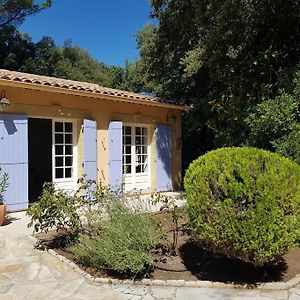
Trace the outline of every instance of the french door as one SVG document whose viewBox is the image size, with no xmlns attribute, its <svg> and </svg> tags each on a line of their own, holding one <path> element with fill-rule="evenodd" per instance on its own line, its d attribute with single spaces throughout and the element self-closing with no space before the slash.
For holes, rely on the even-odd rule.
<svg viewBox="0 0 300 300">
<path fill-rule="evenodd" d="M 75 129 L 74 122 L 69 121 L 53 120 L 52 124 L 53 130 L 53 147 L 52 152 L 53 164 L 52 162 L 53 169 L 52 173 L 54 183 L 57 188 L 62 189 L 66 191 L 74 191 L 76 188 L 76 169 L 75 163 L 76 159 L 75 138 Z"/>
<path fill-rule="evenodd" d="M 147 126 L 139 125 L 123 125 L 123 157 L 122 161 L 123 167 L 123 175 L 125 186 L 125 190 L 129 191 L 134 189 L 139 190 L 145 190 L 150 188 L 150 173 L 149 154 L 150 150 L 149 141 L 149 130 Z"/>
</svg>

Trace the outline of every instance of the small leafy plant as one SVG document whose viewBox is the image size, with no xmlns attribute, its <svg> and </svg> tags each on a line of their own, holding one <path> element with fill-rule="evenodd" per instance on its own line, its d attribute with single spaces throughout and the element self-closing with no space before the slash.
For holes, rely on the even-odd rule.
<svg viewBox="0 0 300 300">
<path fill-rule="evenodd" d="M 4 203 L 3 194 L 6 190 L 8 186 L 8 183 L 9 177 L 8 173 L 4 172 L 3 173 L 0 167 L 0 204 L 3 204 Z"/>
<path fill-rule="evenodd" d="M 31 221 L 28 225 L 28 227 L 34 227 L 34 232 L 47 232 L 54 227 L 57 230 L 63 230 L 70 233 L 75 234 L 81 230 L 82 226 L 79 214 L 77 210 L 79 208 L 78 199 L 76 195 L 71 195 L 61 190 L 56 190 L 54 184 L 50 183 L 45 183 L 43 189 L 42 194 L 39 198 L 38 202 L 30 207 L 27 212 L 28 215 L 31 216 Z"/>
</svg>

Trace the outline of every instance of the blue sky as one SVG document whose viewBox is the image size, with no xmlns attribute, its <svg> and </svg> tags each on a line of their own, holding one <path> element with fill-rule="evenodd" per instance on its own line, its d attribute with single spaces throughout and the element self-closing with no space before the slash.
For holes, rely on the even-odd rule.
<svg viewBox="0 0 300 300">
<path fill-rule="evenodd" d="M 77 45 L 88 50 L 91 55 L 98 60 L 110 65 L 124 65 L 125 59 L 131 61 L 135 60 L 138 56 L 134 34 L 144 26 L 148 22 L 152 22 L 149 17 L 150 11 L 150 7 L 147 0 L 88 0 L 84 1 L 80 0 L 54 0 L 51 8 L 43 11 L 35 16 L 28 17 L 20 28 L 20 31 L 29 33 L 35 43 L 39 41 L 43 36 L 47 35 L 52 37 L 58 45 L 63 45 L 65 40 L 72 39 L 73 45 Z"/>
</svg>

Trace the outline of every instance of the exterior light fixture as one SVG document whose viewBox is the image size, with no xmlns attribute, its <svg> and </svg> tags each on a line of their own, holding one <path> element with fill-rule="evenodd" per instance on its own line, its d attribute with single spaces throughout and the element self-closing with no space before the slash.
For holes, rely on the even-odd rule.
<svg viewBox="0 0 300 300">
<path fill-rule="evenodd" d="M 3 111 L 1 112 L 8 110 L 9 107 L 11 103 L 10 104 L 9 98 L 8 100 L 5 96 L 5 92 L 3 91 L 1 92 L 0 103 L 0 111 Z"/>
</svg>

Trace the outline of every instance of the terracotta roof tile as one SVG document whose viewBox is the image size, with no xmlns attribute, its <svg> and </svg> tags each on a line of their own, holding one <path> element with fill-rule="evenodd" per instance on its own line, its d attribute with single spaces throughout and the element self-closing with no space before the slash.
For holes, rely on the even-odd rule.
<svg viewBox="0 0 300 300">
<path fill-rule="evenodd" d="M 82 91 L 97 94 L 122 98 L 142 101 L 149 102 L 170 104 L 183 106 L 181 104 L 174 101 L 164 99 L 152 96 L 146 96 L 141 94 L 128 92 L 126 91 L 109 88 L 104 87 L 98 84 L 68 80 L 60 78 L 50 77 L 19 72 L 0 69 L 0 79 L 5 80 L 19 82 L 28 83 L 36 85 L 59 88 L 76 91 Z"/>
</svg>

